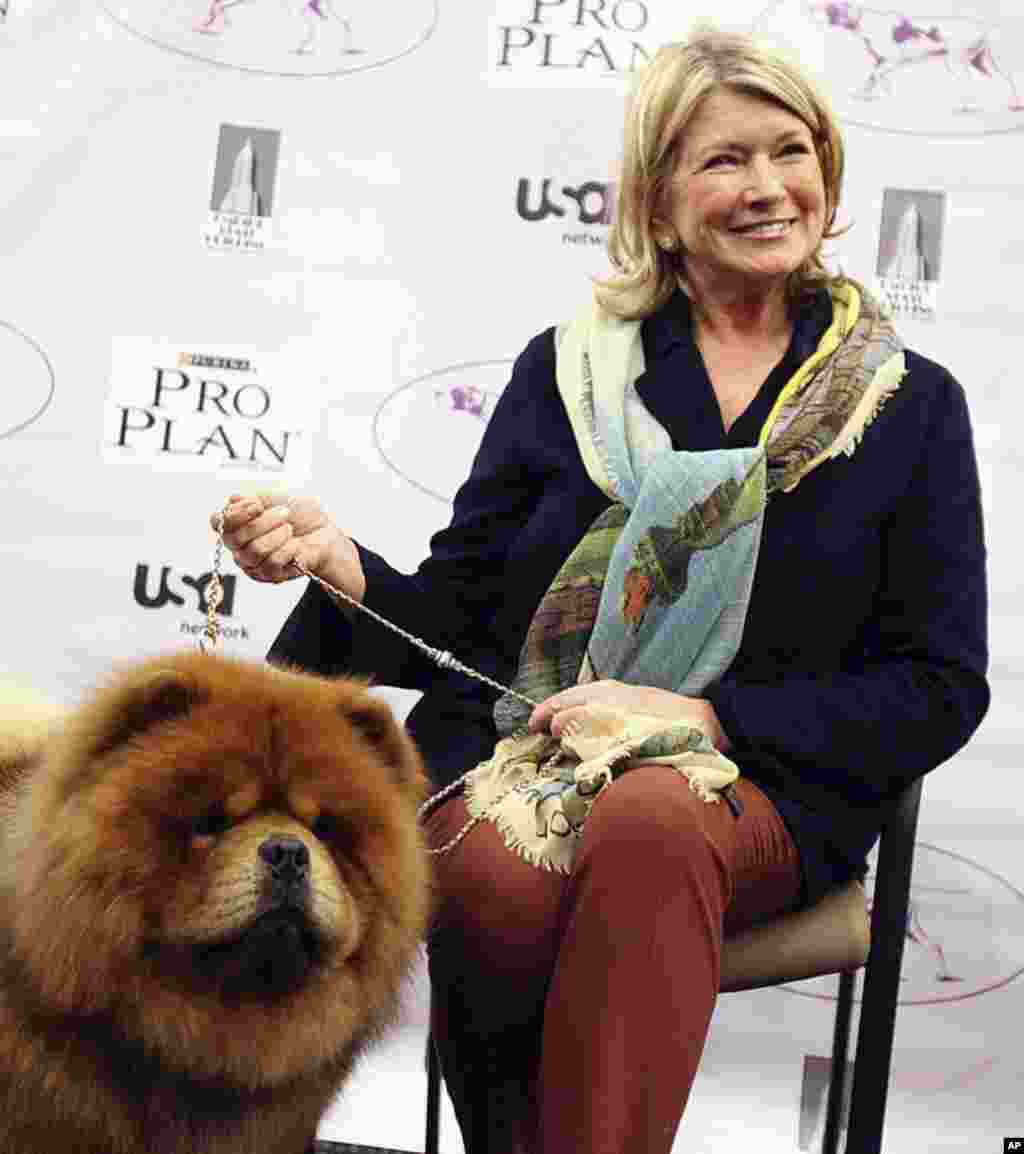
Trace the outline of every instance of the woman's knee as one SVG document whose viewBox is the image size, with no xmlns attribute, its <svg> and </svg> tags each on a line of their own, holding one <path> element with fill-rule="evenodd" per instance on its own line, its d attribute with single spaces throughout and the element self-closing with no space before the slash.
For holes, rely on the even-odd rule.
<svg viewBox="0 0 1024 1154">
<path fill-rule="evenodd" d="M 496 826 L 483 820 L 449 851 L 434 857 L 434 906 L 428 942 L 432 952 L 459 955 L 513 970 L 549 967 L 557 949 L 556 932 L 557 913 L 565 878 L 528 864 L 506 845 Z M 460 799 L 455 812 L 465 811 Z M 428 827 L 428 842 L 435 843 Z"/>
<path fill-rule="evenodd" d="M 711 867 L 718 871 L 724 869 L 724 859 L 709 824 L 706 808 L 713 805 L 716 810 L 722 803 L 708 803 L 692 790 L 687 777 L 668 766 L 651 765 L 628 770 L 601 793 L 588 816 L 581 847 L 582 856 L 591 858 L 596 855 L 619 859 L 635 868 L 646 862 L 683 871 Z"/>
</svg>

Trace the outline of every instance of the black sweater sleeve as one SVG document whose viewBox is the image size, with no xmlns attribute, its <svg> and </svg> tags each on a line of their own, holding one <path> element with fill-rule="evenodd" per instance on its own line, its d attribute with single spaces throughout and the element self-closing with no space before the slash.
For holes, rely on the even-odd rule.
<svg viewBox="0 0 1024 1154">
<path fill-rule="evenodd" d="M 825 792 L 834 808 L 837 794 L 846 804 L 862 809 L 882 802 L 956 753 L 976 730 L 988 708 L 986 558 L 978 474 L 964 389 L 944 370 L 928 362 L 930 412 L 907 488 L 894 503 L 881 528 L 880 582 L 856 658 L 816 675 L 786 675 L 766 684 L 744 683 L 726 676 L 707 693 L 732 741 L 738 762 L 750 761 L 794 796 L 813 804 Z M 906 430 L 896 421 L 889 437 L 879 436 L 873 450 L 895 454 L 906 449 Z"/>
<path fill-rule="evenodd" d="M 503 603 L 509 579 L 508 554 L 539 501 L 547 477 L 528 453 L 537 435 L 529 424 L 546 421 L 544 409 L 556 396 L 538 398 L 537 381 L 553 381 L 553 342 L 550 330 L 531 341 L 515 363 L 509 383 L 498 400 L 467 478 L 455 496 L 450 524 L 431 538 L 430 554 L 411 575 L 399 572 L 377 553 L 357 543 L 367 582 L 364 604 L 378 614 L 435 647 L 469 660 L 483 643 L 494 644 L 489 626 Z M 425 690 L 439 677 L 437 666 L 405 640 L 357 611 L 343 613 L 317 585 L 311 581 L 273 644 L 267 659 L 278 664 L 293 664 L 328 675 L 347 673 L 367 675 L 380 684 Z"/>
</svg>

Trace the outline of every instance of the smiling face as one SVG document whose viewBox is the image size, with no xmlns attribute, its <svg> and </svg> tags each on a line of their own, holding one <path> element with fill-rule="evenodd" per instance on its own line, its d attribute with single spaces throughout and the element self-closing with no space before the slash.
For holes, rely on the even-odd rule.
<svg viewBox="0 0 1024 1154">
<path fill-rule="evenodd" d="M 786 278 L 817 250 L 825 228 L 827 208 L 824 180 L 810 129 L 800 118 L 779 105 L 723 85 L 709 93 L 690 120 L 678 150 L 665 215 L 681 240 L 687 281 L 696 298 L 709 291 L 767 291 L 784 288 Z"/>
</svg>

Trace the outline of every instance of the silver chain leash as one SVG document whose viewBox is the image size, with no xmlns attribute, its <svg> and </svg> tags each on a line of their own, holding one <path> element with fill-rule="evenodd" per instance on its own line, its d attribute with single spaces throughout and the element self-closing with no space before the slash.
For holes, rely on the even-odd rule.
<svg viewBox="0 0 1024 1154">
<path fill-rule="evenodd" d="M 301 574 L 317 583 L 330 594 L 362 612 L 401 637 L 409 643 L 420 650 L 442 669 L 455 671 L 470 678 L 475 679 L 503 693 L 507 693 L 533 708 L 538 704 L 518 691 L 499 682 L 462 663 L 451 652 L 433 647 L 420 638 L 407 632 L 358 601 L 337 589 L 293 560 L 292 566 Z"/>
</svg>

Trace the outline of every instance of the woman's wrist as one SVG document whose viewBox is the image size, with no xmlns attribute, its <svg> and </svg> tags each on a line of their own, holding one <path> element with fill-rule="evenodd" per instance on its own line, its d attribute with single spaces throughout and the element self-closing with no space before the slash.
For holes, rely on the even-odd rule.
<svg viewBox="0 0 1024 1154">
<path fill-rule="evenodd" d="M 334 602 L 348 611 L 354 611 L 351 602 L 362 603 L 365 598 L 367 583 L 358 549 L 348 537 L 342 537 L 336 549 L 325 558 L 325 562 L 314 575 L 330 587 L 329 594 Z"/>
</svg>

